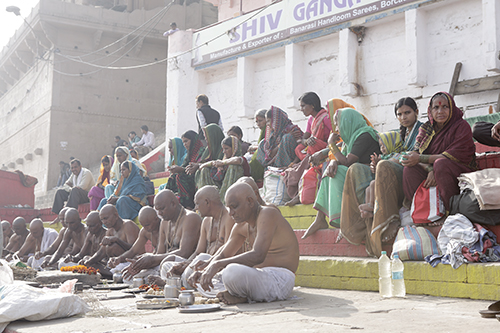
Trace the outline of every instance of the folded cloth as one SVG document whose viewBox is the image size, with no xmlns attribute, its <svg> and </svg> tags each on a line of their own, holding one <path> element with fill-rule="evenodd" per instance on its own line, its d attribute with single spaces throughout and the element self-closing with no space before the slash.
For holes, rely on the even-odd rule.
<svg viewBox="0 0 500 333">
<path fill-rule="evenodd" d="M 489 168 L 483 170 L 461 174 L 458 178 L 460 190 L 469 189 L 473 190 L 481 210 L 489 210 L 500 209 L 500 168 Z"/>
</svg>

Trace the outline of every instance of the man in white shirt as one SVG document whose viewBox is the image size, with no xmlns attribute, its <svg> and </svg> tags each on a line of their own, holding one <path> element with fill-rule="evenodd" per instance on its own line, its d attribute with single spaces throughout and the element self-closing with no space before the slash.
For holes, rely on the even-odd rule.
<svg viewBox="0 0 500 333">
<path fill-rule="evenodd" d="M 141 128 L 143 134 L 141 140 L 137 142 L 132 145 L 141 157 L 144 156 L 154 149 L 155 145 L 155 141 L 154 134 L 148 130 L 148 126 L 144 125 Z"/>
<path fill-rule="evenodd" d="M 71 207 L 77 209 L 79 204 L 85 203 L 89 203 L 88 192 L 95 183 L 92 173 L 88 169 L 81 167 L 81 163 L 78 159 L 74 159 L 70 162 L 72 175 L 70 177 L 65 183 L 64 188 L 57 190 L 52 208 L 52 212 L 58 215 L 64 206 L 64 202 L 67 200 L 66 207 Z"/>
<path fill-rule="evenodd" d="M 199 134 L 202 135 L 202 128 L 212 123 L 216 124 L 220 127 L 222 131 L 224 131 L 221 119 L 219 112 L 214 109 L 210 107 L 208 97 L 203 94 L 197 96 L 195 101 L 197 109 L 197 119 L 199 127 Z"/>
<path fill-rule="evenodd" d="M 179 31 L 179 30 L 175 22 L 172 22 L 170 25 L 171 29 L 165 32 L 164 32 L 163 36 L 167 37 L 168 36 L 178 31 Z"/>
</svg>

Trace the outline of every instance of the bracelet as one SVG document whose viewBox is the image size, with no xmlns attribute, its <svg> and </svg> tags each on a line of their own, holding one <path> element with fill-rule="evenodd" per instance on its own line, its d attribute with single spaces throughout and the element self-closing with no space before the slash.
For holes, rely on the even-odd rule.
<svg viewBox="0 0 500 333">
<path fill-rule="evenodd" d="M 419 162 L 423 163 L 428 164 L 430 159 L 431 155 L 425 155 L 421 154 L 420 156 L 419 154 Z"/>
<path fill-rule="evenodd" d="M 331 152 L 334 154 L 341 151 L 339 149 L 336 145 L 330 144 L 328 146 Z"/>
</svg>

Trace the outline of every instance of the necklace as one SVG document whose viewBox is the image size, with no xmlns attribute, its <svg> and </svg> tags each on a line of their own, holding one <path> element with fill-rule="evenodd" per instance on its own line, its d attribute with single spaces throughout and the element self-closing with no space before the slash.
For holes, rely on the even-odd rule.
<svg viewBox="0 0 500 333">
<path fill-rule="evenodd" d="M 174 226 L 174 230 L 172 240 L 171 237 L 171 233 L 170 235 L 171 227 L 171 221 L 169 221 L 168 231 L 167 242 L 167 252 L 171 252 L 170 251 L 173 246 L 174 240 L 177 233 L 177 229 L 179 222 L 181 218 L 185 213 L 185 211 L 184 207 L 181 206 L 181 209 L 177 218 Z"/>
<path fill-rule="evenodd" d="M 220 236 L 220 226 L 222 218 L 223 213 L 224 211 L 224 207 L 222 207 L 221 210 L 218 222 L 216 226 L 216 232 L 217 236 L 215 241 L 216 249 L 219 242 Z M 207 252 L 209 250 L 209 246 L 211 242 L 212 234 L 213 222 L 214 218 L 212 216 L 210 223 L 209 230 L 209 234 L 207 240 L 207 244 L 206 248 Z"/>
</svg>

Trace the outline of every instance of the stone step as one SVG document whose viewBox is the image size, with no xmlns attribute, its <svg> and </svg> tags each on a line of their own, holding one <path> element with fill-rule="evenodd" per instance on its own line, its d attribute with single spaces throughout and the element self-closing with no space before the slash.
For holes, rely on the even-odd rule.
<svg viewBox="0 0 500 333">
<path fill-rule="evenodd" d="M 500 263 L 480 263 L 464 264 L 457 269 L 453 269 L 450 265 L 440 264 L 434 268 L 425 262 L 419 261 L 405 261 L 404 266 L 404 276 L 407 294 L 420 295 L 428 295 L 442 297 L 465 298 L 489 300 L 500 300 Z M 299 266 L 296 275 L 296 286 L 330 289 L 355 290 L 362 291 L 378 291 L 378 259 L 371 258 L 335 257 L 301 256 Z"/>
</svg>

